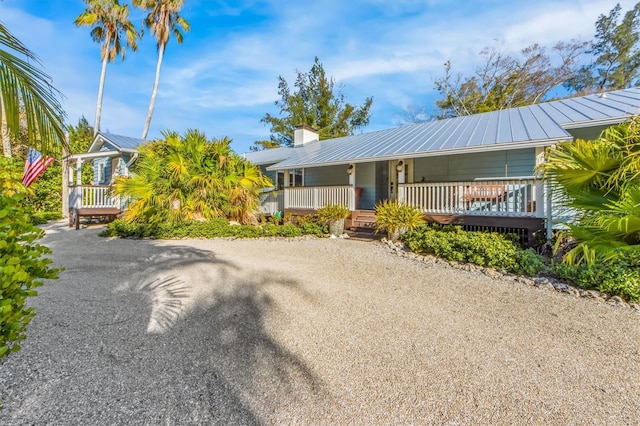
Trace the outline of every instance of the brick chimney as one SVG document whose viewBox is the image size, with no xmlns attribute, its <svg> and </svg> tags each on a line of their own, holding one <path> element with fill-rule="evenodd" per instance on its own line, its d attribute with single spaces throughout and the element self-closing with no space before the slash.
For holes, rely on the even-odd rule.
<svg viewBox="0 0 640 426">
<path fill-rule="evenodd" d="M 310 142 L 317 141 L 319 140 L 319 136 L 317 130 L 307 125 L 298 125 L 294 133 L 294 147 L 302 146 Z"/>
</svg>

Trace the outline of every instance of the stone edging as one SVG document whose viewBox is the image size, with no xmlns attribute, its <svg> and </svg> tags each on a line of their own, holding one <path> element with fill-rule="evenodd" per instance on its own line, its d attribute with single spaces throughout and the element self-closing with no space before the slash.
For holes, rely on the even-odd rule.
<svg viewBox="0 0 640 426">
<path fill-rule="evenodd" d="M 492 278 L 499 278 L 539 288 L 545 290 L 552 290 L 572 296 L 585 298 L 612 306 L 631 310 L 637 314 L 640 314 L 640 303 L 634 302 L 628 302 L 618 296 L 614 296 L 595 290 L 585 290 L 568 284 L 552 277 L 526 277 L 468 263 L 461 263 L 444 259 L 429 255 L 420 255 L 407 250 L 402 242 L 393 242 L 384 238 L 382 240 L 383 245 L 393 254 L 429 265 L 438 265 L 473 272 L 481 273 Z"/>
</svg>

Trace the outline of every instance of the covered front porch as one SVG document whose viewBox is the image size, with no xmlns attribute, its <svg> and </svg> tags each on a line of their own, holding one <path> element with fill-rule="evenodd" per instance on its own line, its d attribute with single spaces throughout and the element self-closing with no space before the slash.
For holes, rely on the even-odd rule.
<svg viewBox="0 0 640 426">
<path fill-rule="evenodd" d="M 501 232 L 516 233 L 531 243 L 534 233 L 544 229 L 549 209 L 545 183 L 532 175 L 536 159 L 542 150 L 528 149 L 519 151 L 425 158 L 405 159 L 299 169 L 294 172 L 302 176 L 300 180 L 305 186 L 296 186 L 291 179 L 279 190 L 265 195 L 262 211 L 269 214 L 278 211 L 295 215 L 312 214 L 318 209 L 329 204 L 343 204 L 352 212 L 347 221 L 347 226 L 353 228 L 372 228 L 375 224 L 374 206 L 381 200 L 395 200 L 420 210 L 428 221 L 443 224 L 457 224 L 469 229 L 488 229 Z M 284 170 L 284 176 L 293 175 L 294 171 Z M 503 175 L 516 174 L 512 177 L 500 177 L 500 171 Z"/>
</svg>

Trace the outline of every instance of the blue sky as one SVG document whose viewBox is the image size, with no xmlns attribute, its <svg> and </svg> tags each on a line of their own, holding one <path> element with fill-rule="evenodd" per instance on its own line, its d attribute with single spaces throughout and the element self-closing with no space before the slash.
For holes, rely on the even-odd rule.
<svg viewBox="0 0 640 426">
<path fill-rule="evenodd" d="M 245 152 L 255 140 L 269 138 L 269 128 L 259 121 L 268 112 L 276 115 L 277 77 L 282 74 L 292 86 L 296 70 L 309 71 L 315 56 L 319 57 L 327 73 L 341 83 L 347 101 L 359 105 L 369 96 L 374 97 L 370 124 L 364 132 L 399 126 L 403 111 L 408 106 L 433 108 L 437 96 L 432 82 L 443 75 L 443 62 L 451 60 L 454 71 L 467 75 L 482 62 L 478 54 L 483 47 L 500 45 L 506 51 L 515 52 L 535 42 L 548 46 L 575 38 L 586 40 L 593 38 L 595 19 L 615 6 L 616 0 L 541 0 L 524 2 L 511 0 L 306 0 L 186 0 L 182 14 L 192 25 L 181 46 L 171 40 L 165 53 L 158 96 L 149 137 L 157 137 L 164 128 L 181 132 L 191 128 L 200 129 L 210 136 L 232 138 L 235 151 Z M 93 125 L 101 64 L 98 44 L 90 39 L 88 28 L 76 28 L 72 21 L 86 8 L 81 0 L 5 0 L 0 2 L 0 20 L 33 51 L 39 55 L 54 84 L 65 96 L 63 103 L 69 123 L 75 124 L 83 114 Z M 139 44 L 138 52 L 128 52 L 124 62 L 110 63 L 107 70 L 101 129 L 124 135 L 139 137 L 143 128 L 153 82 L 157 57 L 154 39 L 148 33 Z M 143 12 L 132 8 L 132 22 L 140 26 Z M 633 7 L 635 1 L 619 1 L 625 11 Z"/>
</svg>

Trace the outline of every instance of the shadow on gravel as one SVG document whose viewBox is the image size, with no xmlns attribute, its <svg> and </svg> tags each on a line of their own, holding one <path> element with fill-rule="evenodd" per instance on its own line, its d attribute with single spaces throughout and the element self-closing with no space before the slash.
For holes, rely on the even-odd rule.
<svg viewBox="0 0 640 426">
<path fill-rule="evenodd" d="M 36 345 L 43 345 L 57 356 L 46 360 L 32 357 L 27 347 L 2 366 L 10 371 L 9 377 L 20 377 L 20 371 L 38 371 L 36 381 L 4 381 L 5 410 L 0 413 L 0 421 L 43 424 L 72 421 L 77 424 L 114 423 L 177 424 L 261 424 L 277 418 L 282 419 L 303 401 L 327 399 L 320 381 L 301 359 L 274 338 L 266 325 L 266 317 L 275 306 L 269 289 L 290 291 L 302 301 L 309 299 L 295 279 L 268 271 L 245 271 L 242 266 L 219 259 L 213 252 L 177 244 L 159 244 L 150 240 L 108 240 L 97 237 L 97 230 L 61 231 L 47 236 L 44 242 L 52 245 L 54 262 L 67 268 L 58 280 L 47 284 L 41 301 L 49 305 L 38 307 L 37 321 L 45 326 L 31 330 L 28 339 L 34 339 L 36 355 L 40 350 Z M 76 330 L 51 328 L 52 323 L 77 324 Z M 68 303 L 70 309 L 61 310 L 56 304 Z M 62 340 L 55 333 L 73 333 Z M 57 315 L 54 322 L 48 315 Z"/>
</svg>

